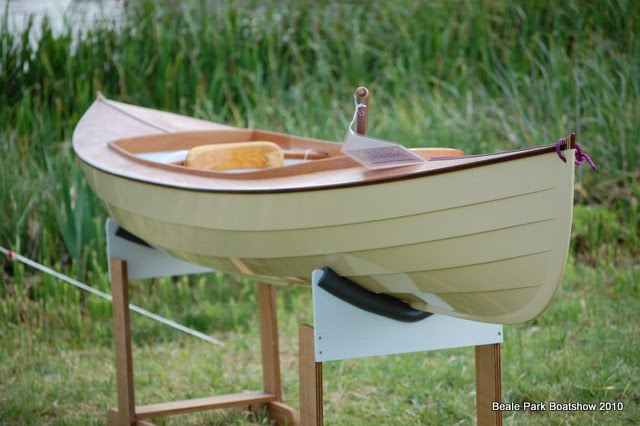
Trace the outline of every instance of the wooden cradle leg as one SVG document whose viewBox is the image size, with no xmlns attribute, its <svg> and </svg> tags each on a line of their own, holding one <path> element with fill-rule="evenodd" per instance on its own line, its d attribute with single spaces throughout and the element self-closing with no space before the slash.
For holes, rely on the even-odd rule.
<svg viewBox="0 0 640 426">
<path fill-rule="evenodd" d="M 492 409 L 493 402 L 501 403 L 501 361 L 500 356 L 501 346 L 498 342 L 497 344 L 480 345 L 475 347 L 476 371 L 477 422 L 478 426 L 502 426 L 502 411 Z"/>
<path fill-rule="evenodd" d="M 133 375 L 133 369 L 129 311 L 128 282 L 127 262 L 117 258 L 110 258 L 111 274 L 113 321 L 115 344 L 118 407 L 117 413 L 111 409 L 107 416 L 108 425 L 117 419 L 117 425 L 132 425 L 136 424 Z"/>
<path fill-rule="evenodd" d="M 319 426 L 323 424 L 323 395 L 322 372 L 322 363 L 315 361 L 314 329 L 311 326 L 302 324 L 299 328 L 299 359 L 300 391 L 300 414 L 302 426 Z"/>
</svg>

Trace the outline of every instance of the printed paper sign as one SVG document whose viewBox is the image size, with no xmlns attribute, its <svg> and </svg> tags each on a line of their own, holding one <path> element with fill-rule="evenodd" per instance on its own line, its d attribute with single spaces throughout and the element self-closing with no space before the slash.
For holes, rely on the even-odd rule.
<svg viewBox="0 0 640 426">
<path fill-rule="evenodd" d="M 381 140 L 349 132 L 346 137 L 343 145 L 341 151 L 369 169 L 378 169 L 395 167 L 412 165 L 424 163 L 424 160 L 400 144 Z"/>
</svg>

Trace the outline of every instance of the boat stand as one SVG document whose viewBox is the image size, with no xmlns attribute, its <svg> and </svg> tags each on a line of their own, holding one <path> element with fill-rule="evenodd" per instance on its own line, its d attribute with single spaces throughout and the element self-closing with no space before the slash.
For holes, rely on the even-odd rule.
<svg viewBox="0 0 640 426">
<path fill-rule="evenodd" d="M 269 417 L 278 424 L 287 425 L 299 425 L 300 421 L 297 412 L 291 407 L 285 404 L 282 399 L 276 307 L 276 287 L 265 284 L 258 284 L 258 297 L 261 332 L 261 345 L 263 372 L 263 390 L 178 401 L 173 401 L 141 406 L 135 404 L 131 336 L 130 329 L 128 287 L 130 279 L 134 279 L 207 272 L 212 270 L 183 262 L 155 249 L 118 227 L 110 218 L 107 222 L 107 236 L 112 292 L 113 322 L 115 342 L 117 391 L 118 407 L 107 411 L 107 422 L 108 426 L 137 425 L 152 425 L 147 419 L 223 408 L 236 407 L 244 408 L 263 406 L 267 407 Z"/>
<path fill-rule="evenodd" d="M 463 320 L 447 316 L 432 315 L 427 318 L 391 314 L 384 316 L 365 307 L 357 307 L 332 293 L 321 282 L 322 270 L 313 271 L 312 278 L 314 325 L 299 325 L 300 415 L 282 400 L 276 308 L 276 287 L 258 283 L 258 297 L 261 332 L 261 343 L 264 390 L 139 406 L 135 406 L 132 353 L 129 315 L 128 282 L 134 279 L 212 272 L 210 269 L 184 262 L 155 249 L 120 228 L 111 218 L 107 222 L 107 238 L 113 301 L 113 319 L 115 342 L 118 407 L 107 411 L 107 425 L 153 425 L 147 419 L 193 412 L 233 407 L 241 408 L 267 406 L 269 417 L 278 424 L 310 426 L 323 424 L 323 394 L 322 371 L 324 362 L 361 357 L 424 351 L 469 346 L 475 346 L 477 422 L 479 426 L 503 424 L 501 411 L 492 411 L 492 402 L 501 402 L 501 381 L 500 344 L 503 340 L 503 326 Z"/>
<path fill-rule="evenodd" d="M 323 424 L 323 396 L 322 373 L 323 362 L 362 357 L 444 349 L 469 346 L 475 346 L 476 381 L 476 402 L 477 422 L 478 426 L 502 425 L 502 413 L 492 409 L 493 402 L 501 402 L 501 371 L 500 352 L 503 339 L 503 326 L 464 320 L 442 315 L 432 315 L 426 318 L 413 318 L 409 315 L 397 314 L 388 309 L 383 314 L 371 312 L 376 309 L 385 310 L 376 300 L 368 306 L 355 306 L 347 301 L 344 294 L 336 296 L 322 281 L 323 270 L 315 270 L 312 276 L 314 326 L 304 325 L 299 326 L 300 412 L 302 426 L 318 426 Z M 335 287 L 344 288 L 344 281 Z M 363 295 L 359 295 L 359 300 L 363 300 Z"/>
<path fill-rule="evenodd" d="M 301 422 L 302 426 L 320 426 L 324 424 L 323 403 L 323 389 L 322 378 L 323 362 L 316 361 L 314 357 L 314 328 L 309 325 L 299 325 L 299 346 L 300 410 Z M 500 355 L 501 347 L 499 343 L 475 346 L 476 384 L 476 402 L 477 426 L 502 426 L 502 411 L 492 410 L 492 402 L 501 402 L 501 366 Z"/>
</svg>

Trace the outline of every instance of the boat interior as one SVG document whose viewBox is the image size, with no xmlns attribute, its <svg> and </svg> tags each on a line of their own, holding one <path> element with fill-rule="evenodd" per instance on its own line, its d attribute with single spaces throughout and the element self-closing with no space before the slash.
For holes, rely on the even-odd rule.
<svg viewBox="0 0 640 426">
<path fill-rule="evenodd" d="M 361 167 L 359 163 L 344 155 L 341 151 L 342 144 L 266 131 L 246 129 L 179 132 L 158 134 L 116 140 L 108 142 L 109 147 L 130 160 L 157 168 L 194 175 L 242 179 L 280 177 L 355 167 Z M 202 168 L 189 167 L 185 161 L 191 149 L 210 145 L 214 150 L 216 145 L 239 150 L 246 148 L 257 142 L 265 142 L 275 144 L 275 149 L 279 149 L 284 160 L 278 167 L 260 168 L 243 168 L 227 170 L 210 170 Z M 465 155 L 461 150 L 446 148 L 416 148 L 411 150 L 425 160 L 436 157 L 455 157 Z"/>
</svg>

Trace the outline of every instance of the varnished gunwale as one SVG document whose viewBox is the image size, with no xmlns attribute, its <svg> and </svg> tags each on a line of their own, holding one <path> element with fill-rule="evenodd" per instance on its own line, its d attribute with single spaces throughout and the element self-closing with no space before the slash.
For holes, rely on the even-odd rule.
<svg viewBox="0 0 640 426">
<path fill-rule="evenodd" d="M 299 192 L 353 187 L 425 177 L 551 153 L 555 151 L 555 145 L 547 145 L 499 153 L 430 160 L 421 165 L 378 170 L 367 170 L 350 158 L 339 154 L 340 144 L 279 133 L 247 129 L 240 129 L 118 103 L 104 99 L 98 99 L 94 105 L 105 105 L 123 113 L 121 119 L 137 120 L 136 126 L 149 125 L 149 134 L 137 134 L 141 137 L 179 137 L 179 133 L 170 128 L 165 130 L 136 117 L 128 110 L 140 110 L 147 114 L 156 114 L 166 120 L 191 120 L 199 126 L 198 130 L 209 131 L 235 131 L 256 132 L 269 136 L 270 140 L 281 140 L 285 145 L 288 140 L 300 141 L 310 148 L 329 152 L 329 158 L 281 168 L 239 174 L 203 173 L 183 173 L 177 166 L 159 167 L 157 163 L 147 164 L 126 158 L 109 146 L 109 142 L 117 142 L 134 137 L 109 138 L 100 134 L 99 129 L 119 124 L 103 120 L 96 111 L 89 111 L 82 120 L 90 121 L 89 126 L 81 121 L 76 129 L 73 140 L 75 150 L 81 160 L 88 165 L 104 172 L 131 180 L 192 191 L 224 193 L 278 193 Z M 575 134 L 571 134 L 568 138 L 570 149 L 574 146 Z M 91 128 L 92 133 L 82 129 L 82 124 Z M 565 142 L 561 149 L 568 149 Z"/>
<path fill-rule="evenodd" d="M 124 174 L 116 173 L 81 159 L 82 162 L 103 172 L 130 180 L 143 182 L 161 186 L 172 187 L 198 192 L 237 193 L 279 193 L 298 192 L 344 188 L 392 182 L 402 180 L 419 178 L 473 168 L 555 152 L 555 145 L 545 146 L 514 151 L 512 155 L 491 158 L 489 154 L 477 156 L 467 156 L 463 158 L 470 158 L 489 157 L 481 161 L 464 164 L 458 164 L 409 174 L 384 177 L 358 182 L 339 184 L 318 185 L 301 188 L 280 188 L 231 190 L 223 188 L 211 188 L 191 187 L 146 180 Z M 338 170 L 358 165 L 355 161 L 344 156 L 317 160 L 325 163 L 323 171 Z M 241 180 L 255 179 L 259 171 L 239 174 L 230 174 L 228 179 Z M 147 164 L 155 168 L 163 169 L 173 173 L 176 167 L 163 165 L 146 160 L 138 159 L 141 164 Z M 291 171 L 280 168 L 272 171 L 271 177 L 277 177 L 281 173 L 285 176 L 292 176 Z M 212 175 L 204 170 L 194 170 L 191 174 L 205 176 Z M 434 158 L 426 161 L 443 162 L 447 160 Z M 301 164 L 288 167 L 305 166 Z"/>
</svg>

